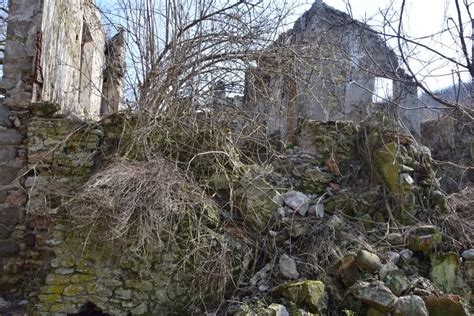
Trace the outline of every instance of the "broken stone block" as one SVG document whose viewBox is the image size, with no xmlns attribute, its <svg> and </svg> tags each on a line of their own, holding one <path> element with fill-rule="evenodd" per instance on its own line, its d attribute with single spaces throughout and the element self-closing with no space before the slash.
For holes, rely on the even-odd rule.
<svg viewBox="0 0 474 316">
<path fill-rule="evenodd" d="M 297 211 L 301 216 L 305 216 L 308 210 L 310 201 L 311 201 L 309 197 L 302 193 L 297 191 L 290 191 L 284 194 L 283 195 L 283 199 L 285 204 L 289 207 L 295 211 Z"/>
<path fill-rule="evenodd" d="M 345 286 L 349 287 L 356 283 L 361 277 L 361 275 L 357 266 L 355 263 L 355 256 L 351 255 L 347 255 L 340 259 L 336 266 L 336 270 L 339 277 Z"/>
<path fill-rule="evenodd" d="M 428 310 L 430 316 L 469 316 L 465 309 L 461 302 L 461 298 L 456 295 L 443 295 L 439 296 L 431 295 L 423 299 Z"/>
<path fill-rule="evenodd" d="M 244 177 L 240 182 L 238 188 L 235 193 L 240 202 L 239 205 L 239 209 L 244 219 L 255 228 L 261 230 L 265 228 L 277 210 L 278 206 L 272 199 L 279 193 L 267 182 L 261 178 Z"/>
<path fill-rule="evenodd" d="M 428 226 L 423 226 L 417 227 L 409 233 L 408 240 L 408 248 L 413 251 L 426 251 L 435 248 L 442 240 L 442 235 L 438 228 L 435 226 L 426 225 Z"/>
<path fill-rule="evenodd" d="M 301 304 L 305 304 L 311 313 L 316 313 L 320 315 L 325 315 L 327 307 L 327 294 L 325 290 L 325 285 L 320 281 L 310 280 L 282 284 L 271 291 L 276 294 L 280 294 L 289 300 L 299 305 Z"/>
<path fill-rule="evenodd" d="M 324 204 L 317 204 L 309 207 L 308 211 L 309 215 L 316 216 L 320 218 L 324 218 L 325 212 L 324 208 Z"/>
<path fill-rule="evenodd" d="M 361 300 L 364 303 L 370 306 L 372 306 L 383 311 L 390 311 L 392 308 L 396 300 L 396 296 L 387 288 L 383 282 L 379 281 L 375 281 L 371 283 L 360 281 L 351 289 L 351 292 L 356 298 Z"/>
<path fill-rule="evenodd" d="M 390 244 L 393 245 L 399 245 L 403 244 L 403 238 L 402 234 L 398 233 L 391 233 L 387 235 L 387 239 Z"/>
<path fill-rule="evenodd" d="M 378 271 L 382 268 L 382 264 L 379 257 L 375 254 L 365 250 L 360 250 L 357 254 L 355 261 L 358 267 L 362 269 L 373 273 Z"/>
<path fill-rule="evenodd" d="M 396 269 L 398 270 L 393 270 L 388 272 L 384 278 L 383 280 L 386 286 L 397 296 L 399 296 L 409 288 L 410 284 L 408 279 L 403 271 L 404 270 Z"/>
<path fill-rule="evenodd" d="M 404 296 L 397 299 L 394 306 L 392 313 L 393 316 L 429 316 L 428 311 L 424 302 L 422 298 L 418 296 L 414 295 L 410 295 L 408 296 Z"/>
<path fill-rule="evenodd" d="M 270 316 L 289 316 L 289 314 L 285 306 L 280 304 L 278 304 L 272 303 L 267 309 L 267 315 Z"/>
<path fill-rule="evenodd" d="M 400 251 L 400 263 L 403 264 L 407 264 L 411 261 L 413 256 L 413 252 L 411 250 L 407 249 L 404 249 Z"/>
<path fill-rule="evenodd" d="M 393 271 L 398 270 L 398 267 L 394 264 L 391 262 L 387 262 L 387 263 L 383 265 L 379 272 L 379 275 L 381 279 L 384 279 L 387 275 L 389 272 Z"/>
<path fill-rule="evenodd" d="M 279 265 L 280 271 L 285 278 L 292 279 L 297 279 L 299 278 L 299 274 L 296 268 L 296 263 L 294 259 L 285 254 L 284 254 L 280 257 L 279 261 Z"/>
<path fill-rule="evenodd" d="M 392 251 L 390 251 L 386 253 L 387 261 L 388 261 L 396 265 L 400 259 L 400 254 L 396 252 Z"/>
<path fill-rule="evenodd" d="M 457 253 L 453 252 L 447 253 L 437 253 L 431 255 L 431 272 L 430 270 L 431 279 L 436 286 L 448 293 L 452 293 L 456 288 L 462 288 L 462 282 L 460 278 L 460 265 L 461 263 Z"/>
<path fill-rule="evenodd" d="M 32 102 L 30 108 L 33 115 L 36 116 L 47 118 L 51 118 L 61 109 L 59 104 L 58 104 L 51 102 Z"/>
<path fill-rule="evenodd" d="M 474 258 L 474 249 L 470 249 L 463 251 L 461 255 L 461 257 L 465 260 L 473 260 Z"/>
</svg>

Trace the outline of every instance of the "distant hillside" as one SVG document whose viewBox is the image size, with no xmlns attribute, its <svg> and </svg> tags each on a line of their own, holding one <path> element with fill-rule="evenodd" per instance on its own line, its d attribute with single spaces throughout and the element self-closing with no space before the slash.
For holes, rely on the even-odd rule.
<svg viewBox="0 0 474 316">
<path fill-rule="evenodd" d="M 456 102 L 463 104 L 466 104 L 469 99 L 470 95 L 471 83 L 462 83 L 460 84 L 456 84 L 440 90 L 435 91 L 435 95 L 441 98 L 449 101 Z M 427 94 L 422 94 L 420 100 L 426 105 L 433 109 L 423 109 L 421 117 L 423 121 L 434 119 L 443 113 L 443 109 L 438 109 L 444 107 Z"/>
</svg>

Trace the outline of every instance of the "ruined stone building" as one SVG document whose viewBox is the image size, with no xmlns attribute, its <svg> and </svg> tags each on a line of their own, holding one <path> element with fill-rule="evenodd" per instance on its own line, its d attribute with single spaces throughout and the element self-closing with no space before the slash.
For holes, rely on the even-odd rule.
<svg viewBox="0 0 474 316">
<path fill-rule="evenodd" d="M 396 55 L 376 32 L 366 25 L 353 19 L 348 15 L 327 5 L 321 0 L 317 0 L 310 9 L 297 20 L 293 28 L 280 36 L 279 40 L 268 49 L 268 54 L 259 61 L 256 68 L 248 72 L 247 83 L 246 107 L 265 124 L 269 135 L 279 133 L 282 141 L 291 143 L 299 120 L 303 118 L 321 121 L 338 120 L 351 120 L 357 122 L 378 110 L 400 120 L 401 129 L 410 132 L 417 138 L 420 133 L 419 110 L 417 110 L 417 89 L 399 66 Z"/>
<path fill-rule="evenodd" d="M 43 118 L 42 132 L 59 135 L 64 127 L 53 115 L 78 121 L 99 119 L 101 115 L 116 111 L 122 95 L 123 71 L 115 69 L 123 69 L 123 34 L 116 37 L 107 45 L 106 33 L 101 23 L 100 15 L 93 0 L 10 0 L 2 85 L 5 100 L 0 106 L 0 285 L 0 292 L 9 292 L 9 285 L 14 284 L 19 278 L 12 273 L 28 267 L 27 249 L 34 249 L 35 238 L 29 238 L 45 228 L 45 221 L 28 210 L 28 196 L 40 175 L 49 176 L 54 173 L 52 169 L 61 169 L 63 162 L 49 154 L 38 156 L 36 151 L 49 142 L 36 137 L 34 119 Z M 76 164 L 76 171 L 81 166 Z"/>
</svg>

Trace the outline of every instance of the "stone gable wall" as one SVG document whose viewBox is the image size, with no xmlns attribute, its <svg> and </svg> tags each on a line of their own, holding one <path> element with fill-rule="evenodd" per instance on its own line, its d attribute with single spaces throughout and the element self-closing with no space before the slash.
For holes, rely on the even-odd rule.
<svg viewBox="0 0 474 316">
<path fill-rule="evenodd" d="M 354 20 L 347 15 L 332 8 L 318 0 L 305 14 L 296 21 L 293 29 L 281 35 L 280 39 L 268 50 L 271 57 L 260 60 L 255 70 L 248 72 L 248 85 L 247 108 L 261 118 L 262 122 L 267 126 L 268 134 L 280 133 L 281 141 L 294 143 L 294 135 L 300 120 L 309 119 L 320 121 L 347 120 L 358 122 L 375 112 L 382 112 L 393 118 L 400 119 L 400 130 L 411 132 L 417 139 L 420 134 L 419 112 L 416 108 L 417 100 L 416 88 L 402 71 L 400 71 L 396 55 L 386 44 L 378 34 L 367 25 Z M 376 77 L 387 78 L 393 80 L 393 98 L 390 102 L 374 105 L 372 99 Z"/>
</svg>

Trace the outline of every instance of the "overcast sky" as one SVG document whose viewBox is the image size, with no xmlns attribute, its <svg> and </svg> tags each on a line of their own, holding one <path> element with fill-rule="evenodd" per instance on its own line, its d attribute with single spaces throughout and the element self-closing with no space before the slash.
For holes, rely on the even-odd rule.
<svg viewBox="0 0 474 316">
<path fill-rule="evenodd" d="M 435 48 L 450 57 L 460 56 L 460 47 L 455 43 L 459 43 L 459 39 L 452 37 L 448 34 L 429 36 L 437 33 L 448 26 L 454 26 L 447 23 L 449 16 L 457 21 L 454 0 L 406 0 L 406 13 L 404 17 L 404 30 L 412 39 L 426 37 L 418 40 L 431 47 Z M 411 46 L 413 57 L 411 62 L 412 68 L 420 72 L 420 77 L 424 78 L 432 90 L 448 86 L 453 83 L 453 66 L 440 59 L 432 59 L 436 57 L 425 50 Z M 364 21 L 376 29 L 381 30 L 382 20 L 381 12 L 385 12 L 390 2 L 395 4 L 393 9 L 398 9 L 402 0 L 324 0 L 328 5 L 345 12 L 350 11 L 354 18 Z M 275 0 L 279 1 L 296 3 L 292 18 L 295 19 L 311 6 L 312 0 Z M 110 9 L 116 0 L 96 0 L 100 7 Z M 466 36 L 470 38 L 470 22 L 466 24 Z M 396 47 L 396 42 L 392 41 L 388 44 Z M 468 18 L 464 15 L 463 20 L 468 22 Z M 463 79 L 469 78 L 465 72 Z M 474 0 L 462 0 L 462 1 L 474 2 Z M 468 46 L 471 39 L 467 38 Z"/>
<path fill-rule="evenodd" d="M 448 22 L 450 18 L 457 19 L 454 0 L 406 0 L 406 14 L 404 17 L 404 30 L 413 38 L 426 38 L 418 40 L 440 51 L 451 57 L 459 56 L 460 52 L 459 39 L 451 37 L 448 32 L 433 36 L 442 30 L 454 25 Z M 419 71 L 421 76 L 433 90 L 448 86 L 453 83 L 453 70 L 456 70 L 453 64 L 449 64 L 430 53 L 423 49 L 415 49 L 412 53 L 417 55 L 411 62 L 413 68 Z M 394 9 L 399 9 L 401 0 L 325 0 L 326 3 L 335 8 L 345 12 L 351 11 L 354 18 L 365 21 L 368 20 L 368 24 L 376 28 L 381 27 L 383 19 L 380 12 L 385 12 L 390 3 L 394 2 Z M 466 30 L 467 43 L 470 52 L 470 38 L 471 33 L 470 23 L 465 10 L 463 10 L 463 19 Z M 302 5 L 300 10 L 303 12 L 310 7 L 313 1 L 301 0 Z M 464 81 L 470 78 L 465 71 L 462 75 Z M 474 0 L 465 0 L 472 5 L 474 10 Z M 392 47 L 397 44 L 392 42 Z"/>
</svg>

